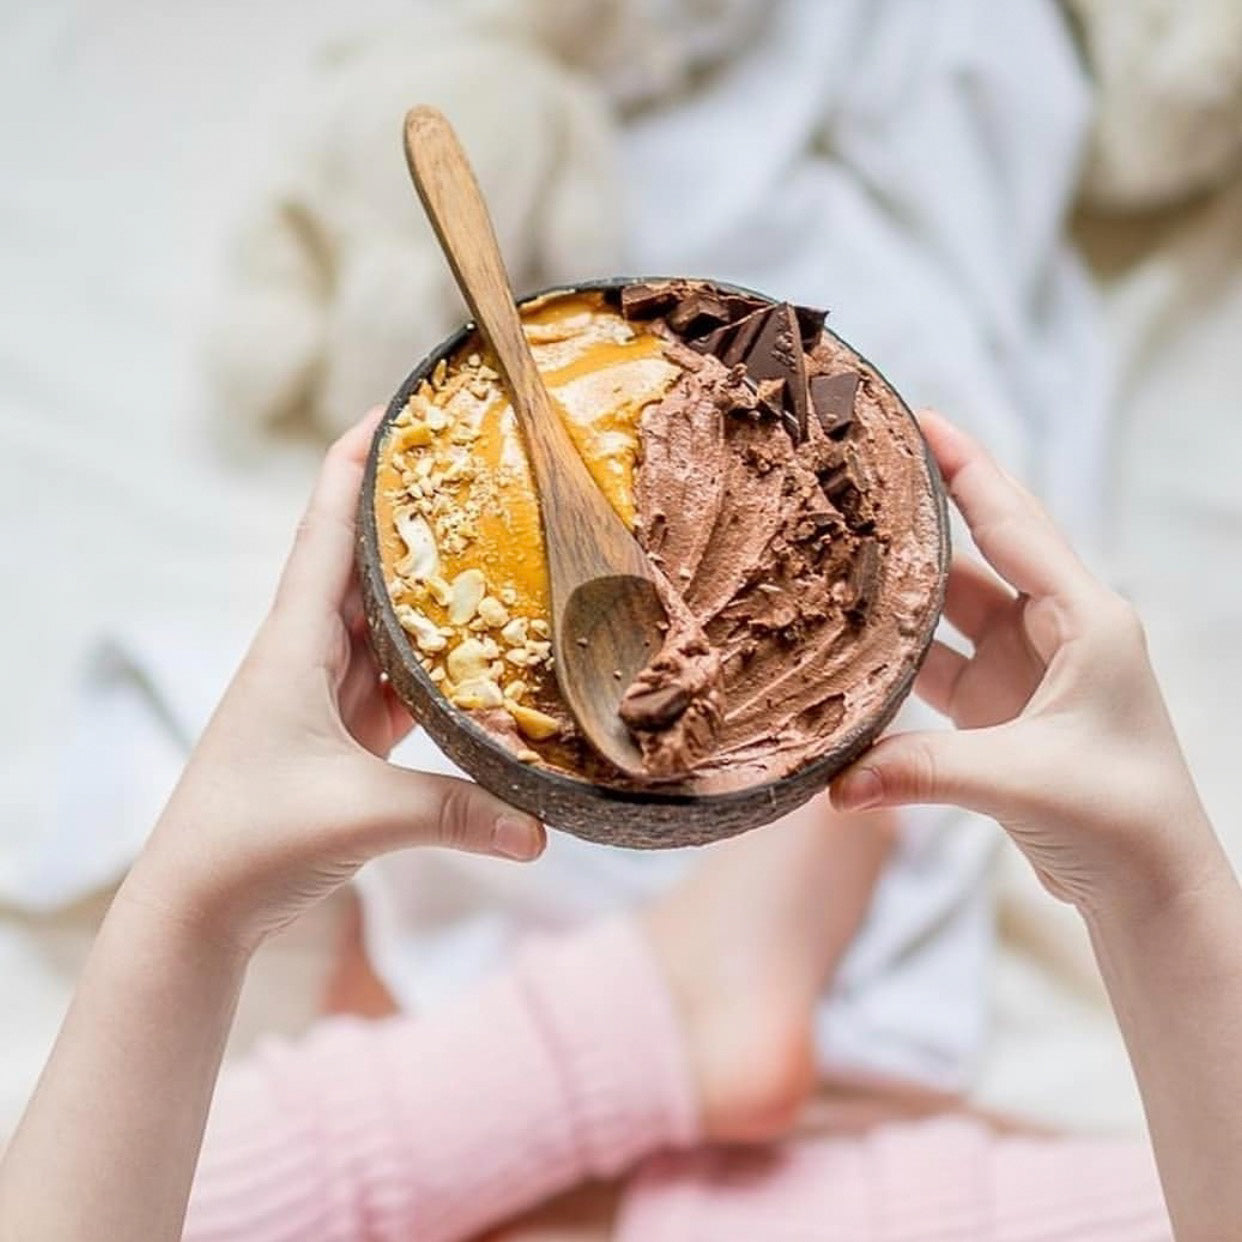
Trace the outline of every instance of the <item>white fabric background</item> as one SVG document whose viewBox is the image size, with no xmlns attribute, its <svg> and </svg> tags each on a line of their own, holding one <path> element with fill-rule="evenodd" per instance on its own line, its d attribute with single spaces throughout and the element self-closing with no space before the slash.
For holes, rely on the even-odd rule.
<svg viewBox="0 0 1242 1242">
<path fill-rule="evenodd" d="M 1103 501 L 1121 578 L 1145 607 L 1172 702 L 1210 802 L 1228 839 L 1242 836 L 1235 804 L 1236 711 L 1222 688 L 1238 687 L 1242 590 L 1222 567 L 1236 562 L 1239 524 L 1236 334 L 1242 314 L 1237 193 L 1189 214 L 1109 296 L 1106 311 L 1124 368 L 1107 476 L 1098 474 L 1104 372 L 1090 356 L 1091 331 L 1074 318 L 1084 294 L 1072 259 L 1053 244 L 1085 97 L 1063 57 L 1029 93 L 1030 55 L 1060 38 L 1051 6 L 1030 2 L 1006 8 L 1006 31 L 990 4 L 880 5 L 876 37 L 859 41 L 861 4 L 789 5 L 759 41 L 738 4 L 707 43 L 687 39 L 681 60 L 649 51 L 638 82 L 612 83 L 619 98 L 649 100 L 634 116 L 619 156 L 634 187 L 628 257 L 636 266 L 707 270 L 833 306 L 835 322 L 918 401 L 940 402 L 985 432 L 1010 463 L 1027 468 L 1079 530 L 1092 526 L 1094 501 Z M 0 95 L 8 120 L 0 136 L 0 436 L 0 566 L 12 587 L 4 614 L 4 708 L 0 713 L 0 902 L 0 1035 L 5 1047 L 0 1126 L 15 1113 L 52 1036 L 95 905 L 48 918 L 16 915 L 12 902 L 50 905 L 115 871 L 141 834 L 160 791 L 114 777 L 108 817 L 83 781 L 89 759 L 151 712 L 127 672 L 114 717 L 75 723 L 70 688 L 81 684 L 80 656 L 93 636 L 111 633 L 110 660 L 203 644 L 202 661 L 180 665 L 179 693 L 199 694 L 186 668 L 216 678 L 262 609 L 308 477 L 314 452 L 295 445 L 239 463 L 209 435 L 199 353 L 232 234 L 256 189 L 283 176 L 277 137 L 304 127 L 313 50 L 379 23 L 408 31 L 409 6 L 392 2 L 157 7 L 123 0 L 86 7 L 54 2 L 0 8 Z M 1133 1092 L 1076 933 L 1006 856 L 994 1019 L 981 1088 L 987 1101 L 1071 1124 L 1133 1123 Z M 662 166 L 651 95 L 686 77 L 686 58 L 719 55 L 745 32 L 749 54 L 663 118 L 691 132 L 710 109 L 730 121 L 692 178 Z M 723 155 L 743 151 L 753 194 L 781 188 L 776 225 L 757 228 L 757 200 L 711 178 Z M 985 125 L 946 157 L 928 139 L 980 108 L 1033 137 L 1014 145 Z M 776 99 L 813 75 L 823 88 L 791 111 Z M 911 12 L 937 23 L 934 37 L 908 34 Z M 1000 35 L 1014 61 L 980 63 Z M 538 254 L 530 271 L 560 275 Z M 764 60 L 781 74 L 762 90 Z M 847 236 L 841 218 L 870 224 Z M 68 822 L 73 844 L 52 835 Z"/>
</svg>

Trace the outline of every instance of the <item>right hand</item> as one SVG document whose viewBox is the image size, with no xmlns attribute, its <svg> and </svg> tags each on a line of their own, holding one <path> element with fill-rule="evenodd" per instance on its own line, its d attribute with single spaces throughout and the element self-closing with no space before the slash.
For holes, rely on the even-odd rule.
<svg viewBox="0 0 1242 1242">
<path fill-rule="evenodd" d="M 956 557 L 949 576 L 944 615 L 974 647 L 969 657 L 935 641 L 915 686 L 921 697 L 953 721 L 958 730 L 889 735 L 833 782 L 832 801 L 841 811 L 914 803 L 951 803 L 998 819 L 1027 856 L 1049 892 L 1084 909 L 1118 895 L 1150 903 L 1190 884 L 1215 855 L 1215 844 L 1150 665 L 1141 624 L 1131 606 L 1093 578 L 1035 498 L 999 467 L 978 444 L 938 415 L 928 412 L 919 419 L 950 494 L 994 574 L 974 560 Z"/>
<path fill-rule="evenodd" d="M 547 838 L 541 825 L 472 783 L 396 767 L 386 762 L 388 752 L 414 723 L 380 676 L 372 655 L 354 568 L 355 518 L 367 450 L 381 413 L 377 408 L 330 449 L 285 568 L 273 607 L 199 742 L 160 820 L 122 890 L 127 898 L 161 910 L 197 933 L 246 952 L 346 881 L 370 858 L 401 847 L 435 845 L 526 861 L 540 854 Z"/>
</svg>

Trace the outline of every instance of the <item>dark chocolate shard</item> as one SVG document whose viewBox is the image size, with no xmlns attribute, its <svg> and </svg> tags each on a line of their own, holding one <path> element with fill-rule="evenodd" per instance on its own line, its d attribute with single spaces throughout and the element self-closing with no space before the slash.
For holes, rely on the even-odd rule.
<svg viewBox="0 0 1242 1242">
<path fill-rule="evenodd" d="M 831 375 L 818 375 L 811 377 L 809 385 L 811 402 L 825 434 L 837 439 L 846 434 L 853 421 L 854 405 L 860 378 L 857 372 L 850 371 Z"/>
<path fill-rule="evenodd" d="M 855 530 L 866 520 L 863 510 L 863 479 L 852 456 L 847 454 L 840 464 L 821 479 L 821 487 L 828 499 L 845 517 L 848 525 Z"/>
<path fill-rule="evenodd" d="M 645 319 L 664 313 L 677 305 L 679 295 L 676 286 L 670 282 L 658 282 L 656 283 L 636 283 L 625 286 L 621 291 L 620 302 L 622 313 L 627 319 Z"/>
<path fill-rule="evenodd" d="M 680 685 L 637 690 L 626 694 L 618 710 L 625 724 L 632 730 L 649 731 L 666 729 L 678 720 L 686 710 L 690 701 L 689 691 Z"/>
<path fill-rule="evenodd" d="M 798 444 L 805 438 L 810 401 L 801 336 L 794 307 L 787 303 L 781 303 L 769 309 L 747 349 L 743 360 L 749 373 L 757 382 L 769 379 L 785 380 L 784 409 L 791 416 L 787 423 L 793 443 Z"/>
<path fill-rule="evenodd" d="M 728 293 L 723 295 L 723 299 L 728 309 L 728 317 L 730 321 L 735 321 L 748 315 L 754 311 L 771 304 L 764 299 L 753 295 L 738 293 Z"/>
<path fill-rule="evenodd" d="M 786 381 L 782 378 L 775 378 L 760 381 L 756 384 L 757 404 L 775 418 L 781 418 L 785 417 L 784 400 Z"/>
<path fill-rule="evenodd" d="M 729 309 L 724 300 L 709 291 L 700 291 L 682 298 L 666 315 L 666 320 L 670 328 L 688 340 L 701 336 L 728 323 L 731 317 Z"/>
<path fill-rule="evenodd" d="M 823 333 L 827 311 L 815 308 L 795 305 L 793 309 L 797 319 L 800 331 L 802 345 L 805 350 L 809 352 L 817 345 Z"/>
<path fill-rule="evenodd" d="M 721 361 L 727 366 L 746 362 L 751 347 L 762 331 L 775 308 L 766 306 L 753 312 L 730 325 L 732 332 L 727 345 L 720 354 Z"/>
<path fill-rule="evenodd" d="M 687 342 L 691 346 L 698 351 L 722 357 L 736 333 L 738 326 L 734 323 L 729 323 L 714 329 L 705 334 Z"/>
<path fill-rule="evenodd" d="M 882 566 L 882 547 L 876 539 L 870 538 L 861 541 L 856 549 L 846 584 L 847 596 L 845 603 L 845 615 L 855 624 L 864 623 L 879 590 Z"/>
</svg>

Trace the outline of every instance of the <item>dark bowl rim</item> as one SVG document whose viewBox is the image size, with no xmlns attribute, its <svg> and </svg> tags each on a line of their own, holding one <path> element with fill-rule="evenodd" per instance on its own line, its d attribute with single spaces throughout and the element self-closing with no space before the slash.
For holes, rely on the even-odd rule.
<svg viewBox="0 0 1242 1242">
<path fill-rule="evenodd" d="M 523 763 L 445 697 L 420 664 L 396 616 L 383 574 L 374 498 L 380 450 L 391 422 L 407 403 L 411 394 L 440 361 L 454 355 L 477 329 L 475 322 L 469 319 L 428 353 L 413 369 L 395 392 L 374 432 L 367 455 L 359 503 L 360 541 L 359 572 L 367 576 L 369 589 L 380 603 L 380 621 L 407 671 L 440 704 L 448 717 L 488 751 L 552 788 L 574 797 L 593 796 L 605 801 L 640 807 L 712 806 L 724 809 L 757 803 L 794 780 L 813 781 L 815 772 L 831 768 L 834 774 L 860 755 L 886 728 L 906 698 L 931 645 L 943 607 L 950 553 L 949 521 L 943 479 L 916 417 L 898 390 L 868 358 L 826 325 L 824 331 L 879 377 L 894 396 L 918 435 L 936 506 L 939 531 L 939 565 L 934 606 L 928 609 L 917 657 L 886 697 L 886 709 L 877 717 L 862 721 L 826 752 L 805 765 L 774 780 L 713 794 L 603 785 Z M 775 303 L 770 295 L 715 278 L 680 276 L 617 276 L 557 284 L 517 297 L 519 306 L 547 297 L 585 292 L 612 292 L 632 284 L 687 281 Z"/>
</svg>

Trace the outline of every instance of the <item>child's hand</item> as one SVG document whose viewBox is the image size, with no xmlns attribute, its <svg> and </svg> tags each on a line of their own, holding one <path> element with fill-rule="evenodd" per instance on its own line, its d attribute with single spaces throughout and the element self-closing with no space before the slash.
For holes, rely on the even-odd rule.
<svg viewBox="0 0 1242 1242">
<path fill-rule="evenodd" d="M 353 568 L 356 508 L 367 447 L 379 415 L 376 410 L 330 449 L 267 619 L 201 739 L 173 796 L 126 886 L 128 896 L 153 904 L 204 934 L 247 948 L 345 881 L 370 857 L 404 846 L 438 845 L 526 860 L 538 856 L 546 840 L 541 826 L 471 783 L 394 768 L 383 758 L 412 724 L 373 664 Z"/>
<path fill-rule="evenodd" d="M 1035 499 L 995 464 L 979 446 L 936 414 L 925 414 L 921 423 L 950 492 L 985 559 L 1017 593 L 978 563 L 958 558 L 950 574 L 944 615 L 975 648 L 969 658 L 935 642 L 916 685 L 920 695 L 962 730 L 889 736 L 834 782 L 833 801 L 841 810 L 909 803 L 954 803 L 995 817 L 1009 830 L 1051 892 L 1082 907 L 1116 894 L 1149 898 L 1194 876 L 1212 837 L 1149 663 L 1140 621 L 1127 603 L 1093 579 Z"/>
</svg>

